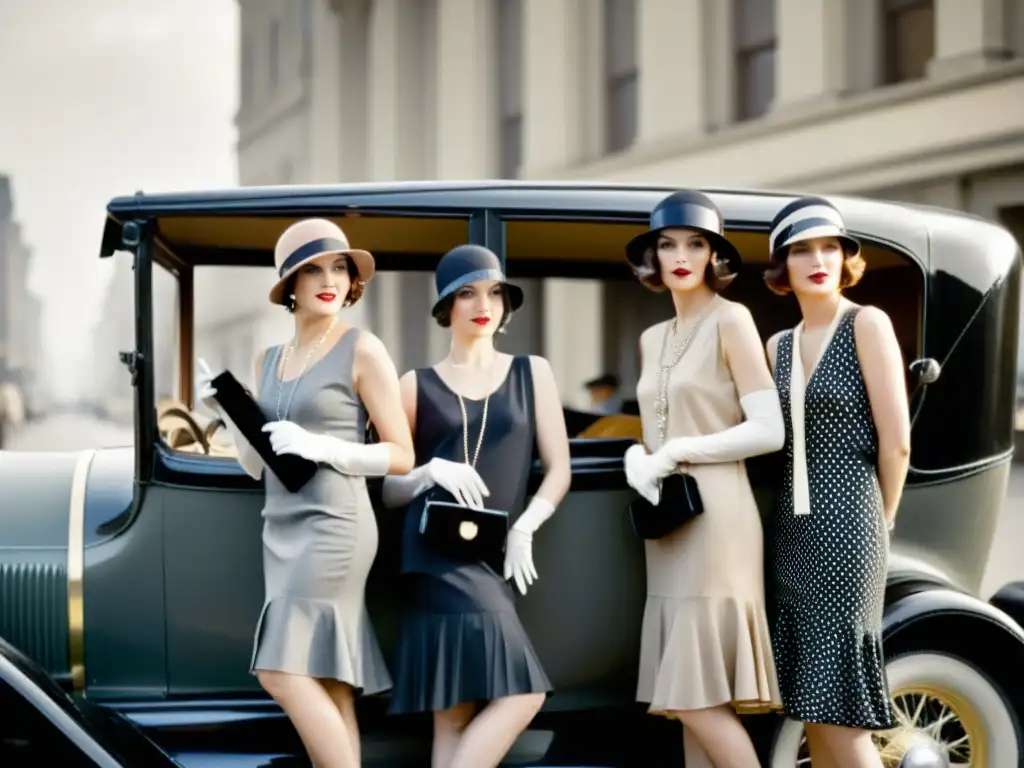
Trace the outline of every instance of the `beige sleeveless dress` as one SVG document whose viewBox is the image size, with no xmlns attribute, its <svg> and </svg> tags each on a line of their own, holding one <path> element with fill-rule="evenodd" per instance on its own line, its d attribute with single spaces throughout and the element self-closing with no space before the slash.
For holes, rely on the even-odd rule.
<svg viewBox="0 0 1024 768">
<path fill-rule="evenodd" d="M 704 502 L 704 513 L 662 539 L 645 541 L 648 591 L 642 626 L 637 697 L 653 715 L 730 704 L 742 715 L 781 707 L 765 609 L 762 524 L 743 461 L 729 463 L 689 465 Z M 718 325 L 728 302 L 718 295 L 681 359 L 669 375 L 667 438 L 713 434 L 741 423 L 744 418 L 736 388 L 722 352 Z M 637 387 L 645 444 L 651 452 L 660 447 L 654 404 L 664 335 L 671 332 L 671 320 L 649 327 L 641 336 L 643 365 Z M 666 356 L 671 356 L 671 338 Z"/>
</svg>

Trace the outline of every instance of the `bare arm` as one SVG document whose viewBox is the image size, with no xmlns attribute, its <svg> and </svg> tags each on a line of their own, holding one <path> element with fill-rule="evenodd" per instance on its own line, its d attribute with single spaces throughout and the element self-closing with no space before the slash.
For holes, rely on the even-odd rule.
<svg viewBox="0 0 1024 768">
<path fill-rule="evenodd" d="M 757 328 L 750 312 L 744 305 L 732 304 L 727 309 L 725 315 L 720 324 L 720 331 L 724 357 L 729 368 L 741 399 L 752 392 L 774 388 L 774 384 Z"/>
<path fill-rule="evenodd" d="M 878 472 L 886 521 L 891 523 L 895 518 L 909 465 L 910 445 L 910 431 L 909 410 L 902 355 L 889 317 L 881 310 L 874 307 L 865 307 L 858 314 L 854 327 L 857 352 L 878 436 Z"/>
<path fill-rule="evenodd" d="M 406 474 L 414 467 L 415 459 L 410 428 L 404 410 L 398 406 L 402 403 L 401 390 L 395 366 L 382 342 L 375 335 L 364 331 L 360 335 L 356 348 L 353 377 L 356 390 L 377 430 L 381 444 L 389 446 L 389 465 L 388 474 Z"/>
<path fill-rule="evenodd" d="M 540 497 L 556 508 L 568 492 L 571 482 L 571 466 L 567 432 L 561 400 L 553 372 L 548 361 L 542 357 L 530 355 L 530 361 L 534 392 L 537 443 L 540 457 L 544 470 L 544 478 L 534 496 Z"/>
<path fill-rule="evenodd" d="M 385 477 L 382 489 L 382 502 L 386 508 L 396 508 L 406 505 L 434 484 L 429 472 L 428 462 L 415 467 L 405 475 L 389 475 Z M 417 412 L 417 376 L 415 371 L 408 371 L 399 379 L 400 393 L 403 412 L 409 427 L 410 435 L 414 435 Z"/>
</svg>

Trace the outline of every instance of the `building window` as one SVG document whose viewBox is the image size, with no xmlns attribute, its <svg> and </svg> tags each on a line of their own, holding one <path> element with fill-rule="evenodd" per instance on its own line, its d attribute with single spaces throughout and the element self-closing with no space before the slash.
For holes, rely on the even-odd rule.
<svg viewBox="0 0 1024 768">
<path fill-rule="evenodd" d="M 756 119 L 767 112 L 775 95 L 776 47 L 775 0 L 734 0 L 735 43 L 736 55 L 736 117 L 741 121 Z"/>
<path fill-rule="evenodd" d="M 270 24 L 269 35 L 269 49 L 268 53 L 269 73 L 269 82 L 271 91 L 276 90 L 279 82 L 280 32 L 280 24 L 278 19 L 273 19 Z"/>
<path fill-rule="evenodd" d="M 636 13 L 635 0 L 605 0 L 604 13 L 606 76 L 606 146 L 608 152 L 616 152 L 626 149 L 635 141 L 637 130 L 638 92 L 638 76 L 636 36 Z"/>
<path fill-rule="evenodd" d="M 500 115 L 500 173 L 502 178 L 516 178 L 519 173 L 522 156 L 522 27 L 523 6 L 522 0 L 499 0 L 497 10 L 498 80 L 498 92 Z"/>
<path fill-rule="evenodd" d="M 926 77 L 928 62 L 933 58 L 935 49 L 935 13 L 933 0 L 883 0 L 884 38 L 884 80 L 887 85 Z"/>
</svg>

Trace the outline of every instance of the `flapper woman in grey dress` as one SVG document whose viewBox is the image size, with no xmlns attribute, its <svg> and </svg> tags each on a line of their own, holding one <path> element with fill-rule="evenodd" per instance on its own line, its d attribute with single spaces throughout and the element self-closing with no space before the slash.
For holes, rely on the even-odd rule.
<svg viewBox="0 0 1024 768">
<path fill-rule="evenodd" d="M 538 576 L 532 557 L 532 537 L 567 493 L 570 481 L 570 456 L 561 402 L 550 366 L 542 357 L 500 354 L 494 347 L 494 333 L 502 329 L 524 298 L 519 288 L 506 282 L 498 258 L 484 247 L 469 245 L 453 249 L 438 265 L 436 276 L 438 295 L 433 316 L 452 336 L 450 354 L 435 366 L 408 372 L 401 379 L 404 408 L 414 432 L 417 466 L 410 474 L 384 479 L 383 500 L 388 507 L 407 507 L 402 547 L 403 611 L 394 665 L 396 682 L 390 709 L 393 714 L 432 712 L 434 723 L 433 768 L 480 768 L 498 765 L 521 732 L 528 726 L 552 687 L 517 613 L 511 580 L 523 595 Z M 420 503 L 436 485 L 461 505 L 507 511 L 511 525 L 503 552 L 487 560 L 461 560 L 430 549 L 419 533 Z M 525 496 L 536 443 L 545 476 L 529 503 Z"/>
<path fill-rule="evenodd" d="M 881 636 L 888 553 L 888 533 L 892 530 L 909 462 L 909 415 L 901 351 L 888 316 L 878 308 L 858 305 L 844 298 L 842 290 L 857 283 L 865 267 L 858 242 L 847 234 L 839 211 L 825 199 L 810 196 L 790 203 L 777 214 L 771 229 L 770 264 L 764 278 L 773 292 L 795 294 L 801 310 L 801 323 L 768 339 L 767 348 L 786 422 L 785 464 L 777 508 L 766 529 L 769 622 L 782 701 L 788 715 L 803 722 L 812 761 L 858 768 L 879 768 L 882 764 L 870 733 L 897 726 L 890 701 Z"/>
<path fill-rule="evenodd" d="M 354 705 L 354 696 L 377 694 L 393 685 L 365 607 L 364 587 L 378 548 L 378 532 L 366 485 L 366 477 L 409 472 L 414 457 L 409 427 L 402 412 L 397 371 L 377 337 L 340 321 L 338 311 L 358 300 L 375 267 L 370 253 L 350 248 L 342 230 L 328 220 L 310 219 L 293 224 L 280 238 L 274 255 L 279 277 L 269 297 L 295 315 L 295 339 L 262 352 L 256 359 L 257 402 L 270 422 L 264 428 L 276 453 L 297 454 L 321 465 L 313 477 L 296 493 L 289 492 L 224 414 L 217 409 L 237 444 L 240 464 L 254 478 L 264 477 L 266 490 L 263 532 L 265 603 L 257 623 L 250 670 L 290 718 L 317 768 L 357 768 L 360 764 L 360 741 Z M 216 405 L 208 368 L 196 380 L 202 401 Z M 379 433 L 380 443 L 367 446 L 363 438 L 367 415 Z"/>
</svg>

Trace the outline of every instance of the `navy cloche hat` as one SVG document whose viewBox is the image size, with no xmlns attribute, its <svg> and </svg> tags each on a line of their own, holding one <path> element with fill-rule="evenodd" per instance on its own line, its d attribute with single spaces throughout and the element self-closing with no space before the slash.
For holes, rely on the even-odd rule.
<svg viewBox="0 0 1024 768">
<path fill-rule="evenodd" d="M 633 238 L 626 246 L 627 258 L 635 274 L 648 287 L 654 287 L 647 281 L 655 274 L 656 268 L 650 255 L 661 231 L 670 228 L 685 228 L 698 231 L 706 237 L 720 264 L 732 275 L 738 273 L 742 263 L 742 259 L 737 249 L 724 235 L 724 218 L 716 204 L 707 195 L 695 190 L 680 190 L 665 197 L 654 208 L 650 216 L 649 230 Z"/>
<path fill-rule="evenodd" d="M 508 282 L 499 259 L 492 251 L 483 246 L 472 244 L 466 244 L 455 247 L 442 257 L 436 268 L 435 275 L 435 283 L 437 298 L 431 313 L 437 315 L 443 301 L 455 291 L 470 283 L 483 280 L 492 280 L 501 282 L 509 298 L 511 311 L 517 311 L 523 304 L 523 292 L 520 287 Z"/>
</svg>

